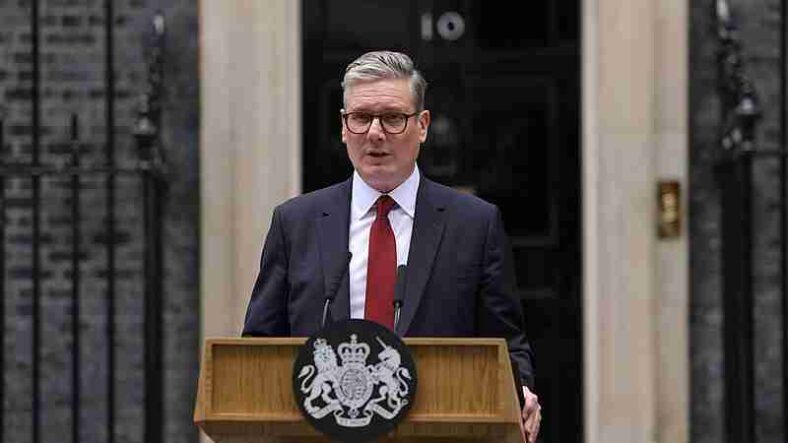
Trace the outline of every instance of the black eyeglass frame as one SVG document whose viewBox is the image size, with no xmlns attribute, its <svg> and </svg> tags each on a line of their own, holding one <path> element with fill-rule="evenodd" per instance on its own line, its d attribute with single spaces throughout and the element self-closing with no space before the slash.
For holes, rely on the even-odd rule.
<svg viewBox="0 0 788 443">
<path fill-rule="evenodd" d="M 357 111 L 348 112 L 342 111 L 341 115 L 347 130 L 352 133 L 358 135 L 366 134 L 371 127 L 375 119 L 378 119 L 382 129 L 386 134 L 395 135 L 404 133 L 407 129 L 409 119 L 415 116 L 420 115 L 422 111 L 417 111 L 410 114 L 394 112 L 388 112 L 381 114 L 375 114 Z M 348 117 L 353 114 L 362 114 L 372 117 L 366 129 L 361 132 L 357 132 L 351 129 L 348 123 Z M 386 124 L 383 121 L 382 117 L 392 115 L 397 115 L 405 118 L 405 123 L 401 131 L 397 132 L 390 131 L 386 128 Z"/>
</svg>

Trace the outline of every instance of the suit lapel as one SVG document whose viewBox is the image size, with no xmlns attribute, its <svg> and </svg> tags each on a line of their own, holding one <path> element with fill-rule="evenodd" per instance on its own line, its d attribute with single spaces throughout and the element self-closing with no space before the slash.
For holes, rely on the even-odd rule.
<svg viewBox="0 0 788 443">
<path fill-rule="evenodd" d="M 436 185 L 422 176 L 417 196 L 415 217 L 407 267 L 406 286 L 400 321 L 396 332 L 401 336 L 405 335 L 414 317 L 431 273 L 432 267 L 441 239 L 445 223 L 446 204 L 435 197 Z"/>
<path fill-rule="evenodd" d="M 348 272 L 337 268 L 338 264 L 343 262 L 348 253 L 348 237 L 350 209 L 351 180 L 347 180 L 336 187 L 334 191 L 324 199 L 321 211 L 317 215 L 317 223 L 324 284 L 324 291 L 323 298 L 327 296 L 340 272 Z M 349 291 L 349 279 L 344 277 L 330 308 L 332 320 L 337 321 L 346 319 L 350 317 Z"/>
</svg>

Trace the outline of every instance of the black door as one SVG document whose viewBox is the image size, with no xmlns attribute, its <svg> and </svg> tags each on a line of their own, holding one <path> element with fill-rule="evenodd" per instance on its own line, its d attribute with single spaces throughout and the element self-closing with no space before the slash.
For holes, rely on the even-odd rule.
<svg viewBox="0 0 788 443">
<path fill-rule="evenodd" d="M 341 78 L 344 66 L 365 51 L 376 49 L 402 50 L 412 55 L 429 82 L 426 104 L 433 118 L 427 143 L 422 149 L 419 165 L 425 175 L 437 181 L 466 190 L 500 206 L 513 244 L 520 297 L 525 308 L 528 336 L 536 352 L 537 374 L 536 390 L 543 404 L 542 442 L 582 442 L 582 350 L 580 288 L 581 282 L 579 105 L 580 101 L 579 0 L 541 0 L 527 2 L 522 13 L 500 2 L 426 0 L 311 0 L 303 2 L 304 148 L 303 188 L 307 192 L 347 178 L 352 171 L 340 138 Z"/>
</svg>

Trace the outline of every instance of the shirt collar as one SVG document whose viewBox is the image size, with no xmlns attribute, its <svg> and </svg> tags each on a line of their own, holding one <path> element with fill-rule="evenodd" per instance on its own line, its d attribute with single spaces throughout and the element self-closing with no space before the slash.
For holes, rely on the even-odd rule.
<svg viewBox="0 0 788 443">
<path fill-rule="evenodd" d="M 351 216 L 353 220 L 357 220 L 367 214 L 379 197 L 384 194 L 369 186 L 361 177 L 356 170 L 353 174 L 352 193 L 352 212 Z M 415 210 L 416 198 L 420 180 L 420 173 L 417 165 L 409 177 L 402 183 L 388 194 L 406 214 L 412 218 L 415 218 Z"/>
</svg>

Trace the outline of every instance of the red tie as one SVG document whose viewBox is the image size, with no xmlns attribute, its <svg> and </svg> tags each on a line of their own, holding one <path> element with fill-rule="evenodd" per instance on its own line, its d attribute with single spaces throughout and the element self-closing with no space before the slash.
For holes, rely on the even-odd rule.
<svg viewBox="0 0 788 443">
<path fill-rule="evenodd" d="M 388 214 L 395 202 L 389 195 L 381 195 L 376 204 L 376 218 L 371 227 L 369 241 L 367 279 L 365 309 L 365 318 L 379 323 L 391 329 L 393 325 L 394 310 L 393 305 L 396 274 L 396 246 L 395 237 L 388 219 Z"/>
</svg>

